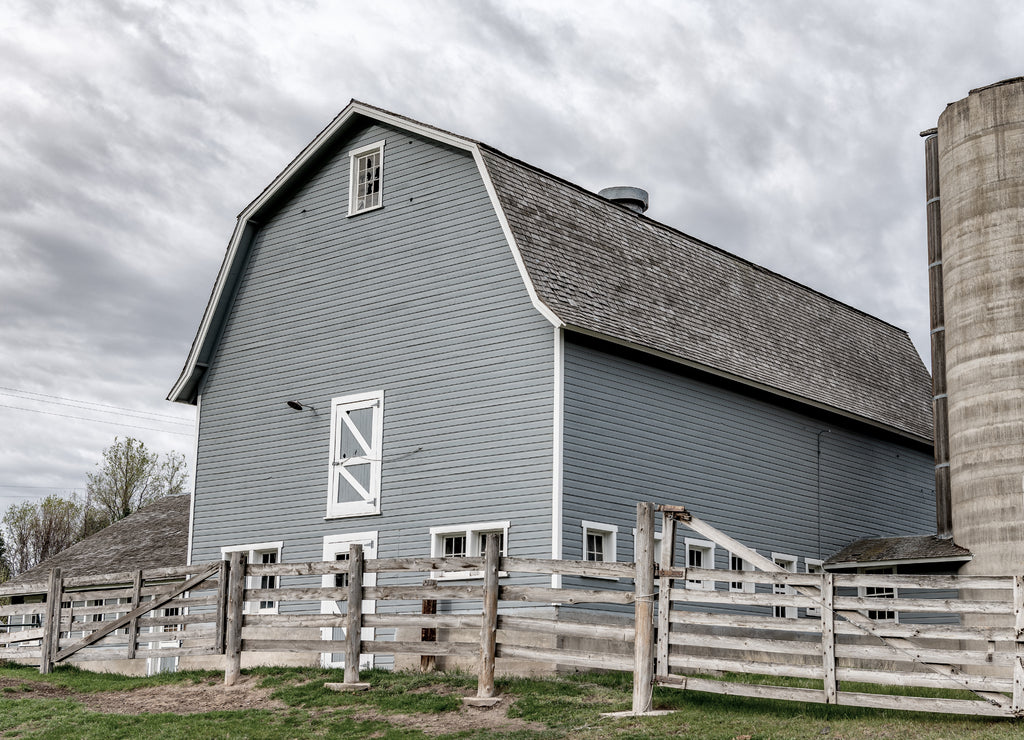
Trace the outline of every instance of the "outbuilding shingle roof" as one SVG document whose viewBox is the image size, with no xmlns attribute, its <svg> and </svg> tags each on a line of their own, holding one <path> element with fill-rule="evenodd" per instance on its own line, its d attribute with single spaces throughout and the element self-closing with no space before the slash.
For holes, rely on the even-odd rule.
<svg viewBox="0 0 1024 740">
<path fill-rule="evenodd" d="M 930 377 L 906 332 L 780 275 L 657 222 L 483 145 L 481 153 L 527 270 L 540 299 L 568 325 L 672 356 L 706 369 L 858 416 L 927 441 L 932 437 Z"/>
<path fill-rule="evenodd" d="M 869 538 L 855 541 L 825 561 L 824 567 L 831 569 L 838 569 L 872 565 L 888 565 L 909 562 L 917 563 L 930 562 L 964 562 L 973 558 L 972 553 L 967 549 L 956 544 L 951 538 L 934 535 L 922 535 L 885 538 Z"/>
<path fill-rule="evenodd" d="M 50 570 L 60 566 L 64 577 L 95 575 L 115 572 L 186 565 L 187 559 L 188 529 L 191 495 L 185 495 L 164 497 L 73 545 L 5 583 L 4 585 L 23 585 L 39 583 L 44 591 Z"/>
</svg>

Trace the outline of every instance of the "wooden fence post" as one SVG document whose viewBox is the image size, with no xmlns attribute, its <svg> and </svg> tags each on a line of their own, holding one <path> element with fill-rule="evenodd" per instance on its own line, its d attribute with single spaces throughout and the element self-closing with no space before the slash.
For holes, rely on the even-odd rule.
<svg viewBox="0 0 1024 740">
<path fill-rule="evenodd" d="M 654 641 L 653 616 L 654 582 L 654 503 L 640 501 L 637 505 L 637 532 L 635 540 L 635 565 L 636 571 L 634 580 L 635 618 L 634 681 L 632 704 L 632 714 L 642 714 L 650 711 L 653 698 Z"/>
<path fill-rule="evenodd" d="M 1015 651 L 1014 660 L 1012 704 L 1011 708 L 1014 713 L 1024 712 L 1024 576 L 1014 576 L 1013 589 L 1013 609 L 1015 624 Z"/>
<path fill-rule="evenodd" d="M 656 667 L 656 675 L 665 676 L 670 674 L 669 661 L 669 637 L 671 630 L 670 616 L 671 612 L 671 606 L 670 595 L 672 583 L 672 578 L 659 575 L 658 584 L 659 598 Z M 674 566 L 675 554 L 675 544 L 676 520 L 670 513 L 662 512 L 662 536 L 661 555 L 659 565 L 661 569 L 670 569 Z"/>
<path fill-rule="evenodd" d="M 218 579 L 218 590 L 217 597 L 214 651 L 218 654 L 224 655 L 226 651 L 226 643 L 227 621 L 229 594 L 229 561 L 221 560 L 219 564 Z"/>
<path fill-rule="evenodd" d="M 60 632 L 60 621 L 62 590 L 62 577 L 60 568 L 54 568 L 49 572 L 46 606 L 41 647 L 40 674 L 47 674 L 51 672 L 53 664 L 53 655 L 58 651 Z"/>
<path fill-rule="evenodd" d="M 241 648 L 241 637 L 243 616 L 246 556 L 243 552 L 232 552 L 229 566 L 225 644 L 225 685 L 234 685 L 240 676 Z"/>
<path fill-rule="evenodd" d="M 361 543 L 350 544 L 350 553 L 348 562 L 349 574 L 347 599 L 346 642 L 344 674 L 344 684 L 351 686 L 359 685 L 359 666 L 361 642 L 364 557 Z"/>
<path fill-rule="evenodd" d="M 420 655 L 420 668 L 421 672 L 433 672 L 436 668 L 436 655 Z M 435 615 L 437 611 L 437 599 L 422 599 L 421 614 L 426 615 Z M 421 642 L 436 642 L 437 638 L 437 629 L 425 627 L 421 629 Z M 423 582 L 424 587 L 436 586 L 436 579 L 428 579 Z"/>
<path fill-rule="evenodd" d="M 823 685 L 826 704 L 838 704 L 837 696 L 838 688 L 836 678 L 835 629 L 834 599 L 835 595 L 834 577 L 832 573 L 824 572 L 822 578 L 820 616 L 821 620 L 822 652 L 824 675 Z"/>
<path fill-rule="evenodd" d="M 137 617 L 131 620 L 128 629 L 128 634 L 127 659 L 134 659 L 136 655 L 139 625 Z M 142 570 L 136 570 L 133 576 L 133 593 L 129 611 L 133 610 L 139 606 L 141 602 Z"/>
</svg>

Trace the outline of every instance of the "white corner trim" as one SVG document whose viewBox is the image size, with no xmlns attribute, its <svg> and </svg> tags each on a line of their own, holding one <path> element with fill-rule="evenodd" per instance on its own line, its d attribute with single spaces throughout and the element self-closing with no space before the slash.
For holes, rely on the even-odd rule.
<svg viewBox="0 0 1024 740">
<path fill-rule="evenodd" d="M 193 455 L 193 468 L 191 472 L 191 488 L 192 490 L 190 499 L 189 520 L 186 560 L 186 565 L 192 565 L 192 555 L 194 530 L 196 491 L 196 481 L 198 465 L 198 456 L 202 395 L 197 396 L 195 420 Z"/>
<path fill-rule="evenodd" d="M 553 419 L 552 481 L 552 504 L 551 508 L 552 526 L 552 560 L 561 560 L 563 556 L 563 471 L 564 449 L 564 335 L 562 327 L 554 326 Z M 562 584 L 561 574 L 554 573 L 551 577 L 551 588 L 561 588 Z"/>
<path fill-rule="evenodd" d="M 474 144 L 471 150 L 483 182 L 508 244 L 521 277 L 534 307 L 555 327 L 563 327 L 564 323 L 539 297 L 527 270 L 521 254 L 495 190 L 494 186 L 482 157 L 479 147 Z"/>
</svg>

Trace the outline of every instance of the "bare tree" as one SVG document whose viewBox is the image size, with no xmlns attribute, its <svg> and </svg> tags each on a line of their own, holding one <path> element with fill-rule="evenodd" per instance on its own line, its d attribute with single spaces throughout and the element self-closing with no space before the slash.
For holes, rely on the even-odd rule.
<svg viewBox="0 0 1024 740">
<path fill-rule="evenodd" d="M 37 565 L 44 560 L 68 547 L 81 539 L 84 507 L 76 497 L 63 498 L 56 495 L 51 495 L 38 502 L 26 502 L 10 506 L 3 516 L 3 539 L 6 546 L 6 565 L 11 578 Z"/>
<path fill-rule="evenodd" d="M 160 457 L 157 453 L 149 451 L 141 440 L 128 437 L 123 440 L 116 438 L 114 444 L 104 450 L 103 459 L 97 466 L 97 471 L 88 474 L 87 491 L 87 510 L 84 530 L 91 533 L 128 516 L 158 498 L 186 492 L 187 468 L 184 456 L 173 452 Z"/>
</svg>

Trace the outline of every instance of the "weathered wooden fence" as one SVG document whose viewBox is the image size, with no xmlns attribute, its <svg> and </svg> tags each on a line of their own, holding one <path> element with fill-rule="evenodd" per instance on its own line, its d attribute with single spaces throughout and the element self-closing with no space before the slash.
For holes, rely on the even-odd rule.
<svg viewBox="0 0 1024 740">
<path fill-rule="evenodd" d="M 411 666 L 452 658 L 478 665 L 478 703 L 493 699 L 496 661 L 526 661 L 549 672 L 569 668 L 626 670 L 634 673 L 633 713 L 650 711 L 653 685 L 729 694 L 836 704 L 1012 717 L 1024 714 L 1024 578 L 792 573 L 677 507 L 662 507 L 661 562 L 654 563 L 654 505 L 639 504 L 635 564 L 500 557 L 498 535 L 489 535 L 483 558 L 364 558 L 360 545 L 353 545 L 348 560 L 248 565 L 240 552 L 229 562 L 64 580 L 58 571 L 51 572 L 45 602 L 38 587 L 33 592 L 0 586 L 0 596 L 35 602 L 0 605 L 0 658 L 37 662 L 43 672 L 62 660 L 110 660 L 218 655 L 228 684 L 238 679 L 243 653 L 270 664 L 283 654 L 300 654 L 345 668 L 343 685 L 358 686 L 360 661 L 384 654 Z M 728 571 L 677 566 L 677 525 L 690 527 L 756 569 Z M 940 699 L 843 690 L 849 682 L 894 686 L 960 689 L 976 693 L 977 699 Z M 820 682 L 820 688 L 777 687 L 707 678 L 717 672 L 795 677 Z M 552 575 L 561 576 L 561 587 L 550 587 Z"/>
</svg>

